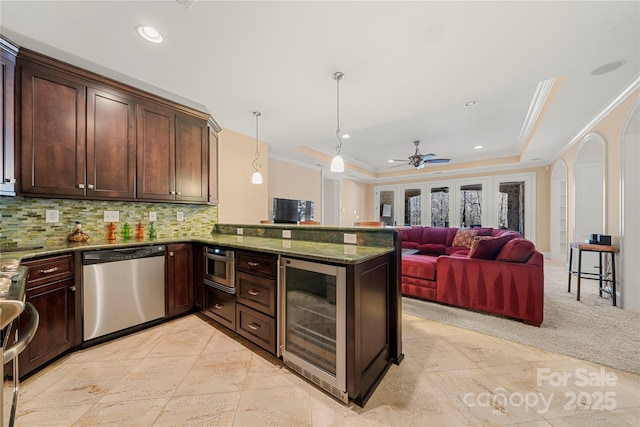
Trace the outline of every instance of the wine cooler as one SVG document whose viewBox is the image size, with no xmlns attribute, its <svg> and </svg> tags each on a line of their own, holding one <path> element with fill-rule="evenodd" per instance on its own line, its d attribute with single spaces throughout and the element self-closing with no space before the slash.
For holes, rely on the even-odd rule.
<svg viewBox="0 0 640 427">
<path fill-rule="evenodd" d="M 343 402 L 348 403 L 346 384 L 346 272 L 344 267 L 317 263 L 287 258 L 283 258 L 282 295 L 284 294 L 281 324 L 282 350 L 283 360 L 287 366 Z"/>
</svg>

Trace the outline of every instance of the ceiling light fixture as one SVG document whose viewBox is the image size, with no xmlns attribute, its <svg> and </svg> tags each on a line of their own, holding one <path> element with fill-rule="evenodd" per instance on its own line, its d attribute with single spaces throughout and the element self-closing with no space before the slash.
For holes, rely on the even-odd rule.
<svg viewBox="0 0 640 427">
<path fill-rule="evenodd" d="M 153 28 L 149 26 L 137 25 L 136 29 L 139 35 L 146 40 L 155 43 L 159 43 L 163 42 L 163 37 L 158 31 Z"/>
<path fill-rule="evenodd" d="M 620 60 L 605 64 L 599 67 L 598 67 L 590 72 L 590 75 L 595 76 L 596 76 L 608 73 L 613 71 L 623 66 L 623 65 L 627 62 L 623 60 Z"/>
<path fill-rule="evenodd" d="M 340 101 L 339 92 L 339 84 L 344 75 L 342 72 L 335 72 L 332 76 L 333 79 L 336 80 L 337 88 L 337 120 L 336 135 L 338 140 L 338 144 L 336 147 L 336 154 L 333 158 L 331 163 L 330 170 L 332 172 L 344 172 L 344 161 L 341 155 L 342 141 L 340 127 L 340 120 L 339 105 L 340 107 L 339 99 Z"/>
<path fill-rule="evenodd" d="M 261 167 L 260 163 L 257 162 L 260 156 L 258 144 L 258 125 L 259 117 L 261 116 L 261 112 L 255 110 L 252 114 L 256 117 L 256 147 L 255 158 L 252 163 L 254 170 L 252 177 L 251 184 L 262 184 L 263 180 L 262 181 L 262 176 L 259 170 Z"/>
<path fill-rule="evenodd" d="M 476 106 L 478 102 L 474 100 L 475 101 L 470 101 L 463 104 L 463 107 L 468 108 L 470 108 Z"/>
<path fill-rule="evenodd" d="M 484 148 L 482 147 L 484 146 L 478 145 L 473 148 L 476 150 L 478 150 Z"/>
</svg>

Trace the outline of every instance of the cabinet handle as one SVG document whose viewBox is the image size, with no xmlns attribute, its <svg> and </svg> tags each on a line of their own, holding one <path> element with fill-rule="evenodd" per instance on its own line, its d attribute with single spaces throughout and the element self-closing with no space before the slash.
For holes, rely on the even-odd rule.
<svg viewBox="0 0 640 427">
<path fill-rule="evenodd" d="M 246 325 L 250 328 L 254 330 L 258 330 L 260 329 L 260 325 L 259 325 L 255 323 L 249 323 L 251 324 Z"/>
<path fill-rule="evenodd" d="M 252 267 L 256 267 L 260 265 L 258 262 L 248 262 L 248 265 Z"/>
<path fill-rule="evenodd" d="M 174 252 L 169 252 L 169 256 L 172 257 L 174 256 Z"/>
<path fill-rule="evenodd" d="M 260 293 L 260 292 L 253 289 L 250 289 L 248 292 L 250 295 L 255 296 L 259 295 Z"/>
<path fill-rule="evenodd" d="M 41 275 L 42 274 L 46 274 L 53 273 L 58 271 L 58 267 L 53 267 L 53 268 L 42 270 L 40 270 Z"/>
<path fill-rule="evenodd" d="M 78 184 L 78 188 L 80 189 L 84 189 L 85 187 L 85 185 L 83 184 Z"/>
<path fill-rule="evenodd" d="M 69 288 L 70 291 L 75 292 L 76 290 L 76 286 L 73 286 Z"/>
<path fill-rule="evenodd" d="M 5 183 L 16 183 L 16 179 L 14 178 L 6 178 L 5 181 Z"/>
<path fill-rule="evenodd" d="M 93 189 L 94 187 L 94 185 L 93 184 L 89 184 L 87 185 L 88 189 Z"/>
<path fill-rule="evenodd" d="M 181 195 L 181 192 L 177 192 L 177 195 Z"/>
<path fill-rule="evenodd" d="M 177 193 L 174 191 L 170 191 L 170 195 L 174 195 Z"/>
<path fill-rule="evenodd" d="M 219 310 L 223 308 L 224 306 L 217 303 L 214 306 L 215 309 Z"/>
</svg>

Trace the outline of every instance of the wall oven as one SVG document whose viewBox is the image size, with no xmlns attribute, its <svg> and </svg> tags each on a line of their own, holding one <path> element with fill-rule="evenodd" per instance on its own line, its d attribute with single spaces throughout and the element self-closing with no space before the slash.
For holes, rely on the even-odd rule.
<svg viewBox="0 0 640 427">
<path fill-rule="evenodd" d="M 204 285 L 215 288 L 229 294 L 236 294 L 235 277 L 235 252 L 224 247 L 212 246 L 204 247 Z"/>
<path fill-rule="evenodd" d="M 346 384 L 346 268 L 342 267 L 287 258 L 282 258 L 283 275 L 281 283 L 282 305 L 280 326 L 282 341 L 281 349 L 284 363 L 296 372 L 325 390 L 344 403 L 348 403 L 348 396 Z"/>
</svg>

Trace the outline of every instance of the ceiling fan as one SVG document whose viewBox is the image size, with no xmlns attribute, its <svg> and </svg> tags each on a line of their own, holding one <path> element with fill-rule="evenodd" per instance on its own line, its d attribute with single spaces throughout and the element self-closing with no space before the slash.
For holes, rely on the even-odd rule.
<svg viewBox="0 0 640 427">
<path fill-rule="evenodd" d="M 416 168 L 416 169 L 420 169 L 424 167 L 426 163 L 441 164 L 450 162 L 450 159 L 433 158 L 437 155 L 432 153 L 426 154 L 421 154 L 418 147 L 420 142 L 419 140 L 413 141 L 416 148 L 415 153 L 408 157 L 408 164 Z M 400 160 L 394 159 L 389 162 L 405 162 L 405 160 Z M 393 167 L 405 166 L 404 165 L 397 165 Z"/>
</svg>

